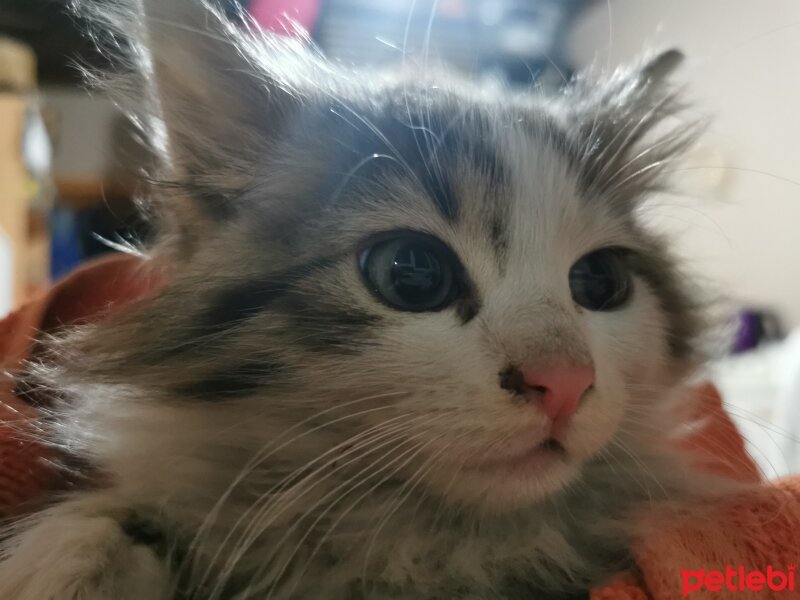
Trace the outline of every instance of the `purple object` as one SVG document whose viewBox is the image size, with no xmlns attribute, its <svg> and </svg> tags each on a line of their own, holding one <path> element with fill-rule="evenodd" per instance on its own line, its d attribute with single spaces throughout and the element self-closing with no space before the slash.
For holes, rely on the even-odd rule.
<svg viewBox="0 0 800 600">
<path fill-rule="evenodd" d="M 784 331 L 779 317 L 774 313 L 768 310 L 747 309 L 740 312 L 737 318 L 737 329 L 732 351 L 734 353 L 741 353 L 755 349 L 766 341 L 783 339 Z"/>
<path fill-rule="evenodd" d="M 733 349 L 733 353 L 742 353 L 756 348 L 759 344 L 763 336 L 763 328 L 761 315 L 755 311 L 750 310 L 740 311 L 737 317 L 738 324 Z"/>
</svg>

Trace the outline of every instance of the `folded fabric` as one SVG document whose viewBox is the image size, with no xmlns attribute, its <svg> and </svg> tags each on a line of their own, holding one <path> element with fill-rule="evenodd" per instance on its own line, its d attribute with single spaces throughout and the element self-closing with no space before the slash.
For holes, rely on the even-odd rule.
<svg viewBox="0 0 800 600">
<path fill-rule="evenodd" d="M 592 600 L 658 600 L 730 598 L 800 598 L 800 586 L 793 569 L 800 559 L 800 477 L 774 482 L 761 482 L 757 467 L 747 454 L 742 438 L 723 407 L 722 400 L 714 387 L 707 385 L 696 390 L 693 399 L 702 426 L 685 440 L 686 452 L 705 468 L 751 484 L 746 492 L 721 500 L 700 516 L 687 513 L 676 518 L 675 512 L 653 512 L 642 519 L 634 548 L 639 572 L 628 574 L 591 593 Z M 94 320 L 131 302 L 146 302 L 147 295 L 158 288 L 159 279 L 140 259 L 119 255 L 89 264 L 0 322 L 0 370 L 12 372 L 38 351 L 38 339 L 67 325 Z M 58 487 L 58 476 L 48 461 L 50 453 L 45 444 L 35 440 L 37 409 L 15 392 L 11 378 L 0 378 L 0 517 L 10 517 L 30 510 L 52 489 Z"/>
<path fill-rule="evenodd" d="M 100 318 L 109 311 L 141 298 L 156 287 L 158 278 L 144 267 L 141 260 L 127 255 L 116 255 L 89 264 L 75 272 L 0 321 L 0 519 L 27 511 L 50 490 L 59 486 L 57 474 L 49 464 L 50 450 L 36 437 L 38 410 L 15 393 L 13 380 L 4 374 L 14 372 L 26 358 L 36 354 L 39 340 L 46 334 L 52 334 L 67 325 L 87 322 Z"/>
</svg>

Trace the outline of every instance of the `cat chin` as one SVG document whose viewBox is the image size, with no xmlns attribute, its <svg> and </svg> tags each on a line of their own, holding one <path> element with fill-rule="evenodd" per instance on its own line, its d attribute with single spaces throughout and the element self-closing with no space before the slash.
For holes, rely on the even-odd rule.
<svg viewBox="0 0 800 600">
<path fill-rule="evenodd" d="M 560 455 L 546 456 L 532 456 L 527 460 L 516 461 L 503 465 L 482 466 L 471 469 L 460 468 L 458 472 L 438 473 L 435 480 L 429 482 L 429 488 L 444 498 L 446 503 L 486 516 L 502 515 L 532 507 L 574 483 L 580 476 L 582 461 Z"/>
</svg>

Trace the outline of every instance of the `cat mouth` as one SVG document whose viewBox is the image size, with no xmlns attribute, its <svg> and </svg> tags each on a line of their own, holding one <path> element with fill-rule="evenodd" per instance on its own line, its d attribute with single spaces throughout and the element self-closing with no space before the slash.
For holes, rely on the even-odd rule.
<svg viewBox="0 0 800 600">
<path fill-rule="evenodd" d="M 568 452 L 562 443 L 554 437 L 548 437 L 530 448 L 519 453 L 508 456 L 495 457 L 480 461 L 476 466 L 476 470 L 508 470 L 512 471 L 532 469 L 542 470 L 561 462 L 565 462 L 568 458 Z"/>
</svg>

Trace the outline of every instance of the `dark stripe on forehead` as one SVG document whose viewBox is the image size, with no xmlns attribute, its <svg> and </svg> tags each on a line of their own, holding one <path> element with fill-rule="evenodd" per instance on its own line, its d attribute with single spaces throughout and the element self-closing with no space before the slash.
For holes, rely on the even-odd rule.
<svg viewBox="0 0 800 600">
<path fill-rule="evenodd" d="M 477 110 L 466 112 L 461 108 L 421 107 L 412 98 L 407 106 L 402 100 L 391 101 L 379 113 L 374 109 L 360 114 L 358 121 L 341 106 L 332 112 L 339 120 L 337 138 L 346 151 L 337 158 L 342 163 L 334 167 L 335 179 L 331 188 L 339 189 L 343 173 L 348 174 L 358 166 L 358 183 L 380 181 L 387 175 L 410 178 L 420 185 L 439 213 L 447 222 L 455 222 L 460 216 L 462 199 L 460 193 L 473 191 L 463 189 L 464 169 L 469 169 L 478 177 L 485 179 L 487 186 L 491 187 L 506 179 L 506 171 L 489 139 L 488 118 Z M 386 156 L 388 160 L 367 160 L 372 156 Z"/>
<path fill-rule="evenodd" d="M 342 112 L 342 125 L 345 129 L 342 137 L 347 136 L 347 147 L 351 150 L 350 155 L 340 157 L 346 164 L 334 169 L 334 173 L 349 173 L 355 165 L 365 164 L 359 171 L 359 181 L 377 182 L 389 175 L 411 179 L 420 185 L 439 213 L 446 221 L 451 222 L 457 219 L 459 210 L 458 202 L 449 175 L 441 165 L 444 153 L 439 147 L 441 143 L 441 128 L 409 121 L 407 116 L 398 115 L 391 111 L 381 113 L 359 115 L 361 120 L 355 123 Z M 388 156 L 391 160 L 363 161 L 371 156 Z"/>
<path fill-rule="evenodd" d="M 503 270 L 508 249 L 509 240 L 508 223 L 506 211 L 496 206 L 487 222 L 488 234 L 489 239 L 496 256 L 499 267 Z"/>
</svg>

